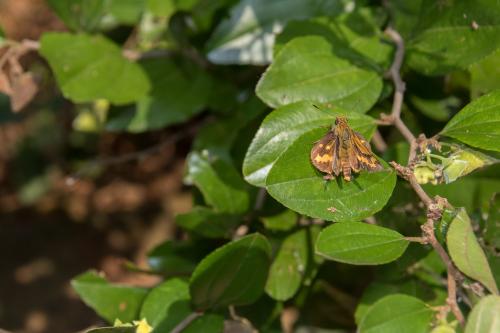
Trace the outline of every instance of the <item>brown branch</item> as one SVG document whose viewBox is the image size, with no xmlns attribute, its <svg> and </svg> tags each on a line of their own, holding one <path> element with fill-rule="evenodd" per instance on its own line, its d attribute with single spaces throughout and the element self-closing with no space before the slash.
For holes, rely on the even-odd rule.
<svg viewBox="0 0 500 333">
<path fill-rule="evenodd" d="M 384 140 L 379 130 L 376 130 L 374 134 L 373 135 L 372 140 L 371 140 L 373 144 L 377 150 L 378 151 L 382 153 L 386 151 L 388 147 L 386 142 Z"/>
<path fill-rule="evenodd" d="M 410 149 L 408 162 L 408 166 L 405 167 L 395 162 L 389 162 L 400 176 L 409 182 L 415 192 L 427 208 L 427 221 L 422 227 L 423 237 L 408 237 L 407 240 L 429 243 L 438 254 L 445 265 L 447 270 L 447 292 L 448 290 L 447 305 L 443 310 L 444 314 L 450 309 L 463 327 L 464 325 L 464 317 L 459 308 L 457 302 L 457 281 L 461 281 L 461 276 L 459 272 L 455 267 L 448 254 L 435 237 L 434 226 L 435 222 L 441 218 L 443 208 L 448 205 L 447 200 L 439 197 L 432 199 L 423 189 L 417 181 L 413 172 L 413 164 L 417 155 L 417 151 L 422 144 L 422 140 L 427 140 L 425 136 L 421 136 L 417 139 L 401 119 L 401 112 L 404 96 L 405 84 L 400 75 L 400 71 L 404 57 L 404 41 L 398 32 L 389 27 L 385 32 L 392 39 L 396 45 L 396 52 L 395 57 L 389 72 L 395 87 L 392 110 L 390 116 L 384 115 L 381 116 L 381 123 L 385 125 L 390 124 L 396 127 L 403 136 L 410 144 Z"/>
<path fill-rule="evenodd" d="M 190 314 L 176 326 L 171 330 L 171 333 L 179 333 L 181 332 L 191 324 L 192 322 L 203 314 L 202 312 L 194 312 Z"/>
<path fill-rule="evenodd" d="M 400 118 L 401 110 L 402 107 L 405 89 L 405 84 L 400 75 L 400 70 L 404 59 L 405 51 L 405 47 L 404 42 L 402 38 L 398 32 L 390 27 L 388 27 L 384 32 L 396 43 L 396 51 L 394 59 L 389 71 L 391 77 L 395 85 L 395 93 L 393 99 L 393 104 L 392 108 L 391 117 L 394 119 Z"/>
<path fill-rule="evenodd" d="M 450 257 L 442 246 L 436 238 L 435 236 L 434 229 L 435 217 L 429 217 L 426 222 L 422 227 L 424 235 L 428 242 L 434 249 L 437 252 L 441 259 L 445 264 L 447 271 L 447 292 L 448 290 L 447 304 L 461 325 L 464 326 L 465 322 L 464 317 L 457 303 L 457 288 L 456 281 L 461 279 L 460 274 L 453 264 Z M 431 215 L 433 213 L 428 213 Z M 429 211 L 431 212 L 431 208 Z"/>
</svg>

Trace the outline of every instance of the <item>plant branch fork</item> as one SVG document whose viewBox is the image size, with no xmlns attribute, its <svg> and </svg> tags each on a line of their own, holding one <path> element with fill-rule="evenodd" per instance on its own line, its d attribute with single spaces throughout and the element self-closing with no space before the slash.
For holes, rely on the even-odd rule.
<svg viewBox="0 0 500 333">
<path fill-rule="evenodd" d="M 401 112 L 404 98 L 405 84 L 401 77 L 400 71 L 404 58 L 405 48 L 403 39 L 397 31 L 390 27 L 384 31 L 393 41 L 396 45 L 396 51 L 394 59 L 389 71 L 389 74 L 395 86 L 392 109 L 390 115 L 382 114 L 379 125 L 394 125 L 410 145 L 410 150 L 408 162 L 408 166 L 403 166 L 393 161 L 389 163 L 394 168 L 398 175 L 409 182 L 415 192 L 426 207 L 427 213 L 427 221 L 422 227 L 422 237 L 414 237 L 408 240 L 430 244 L 438 254 L 445 265 L 447 270 L 447 289 L 448 293 L 446 306 L 442 309 L 445 314 L 451 311 L 463 327 L 465 322 L 464 317 L 457 303 L 457 282 L 462 280 L 461 274 L 454 265 L 451 259 L 446 251 L 436 238 L 435 233 L 435 222 L 440 219 L 444 208 L 450 206 L 447 200 L 438 196 L 431 198 L 423 189 L 415 177 L 413 169 L 418 150 L 423 150 L 432 139 L 428 140 L 422 133 L 417 139 L 401 119 Z"/>
</svg>

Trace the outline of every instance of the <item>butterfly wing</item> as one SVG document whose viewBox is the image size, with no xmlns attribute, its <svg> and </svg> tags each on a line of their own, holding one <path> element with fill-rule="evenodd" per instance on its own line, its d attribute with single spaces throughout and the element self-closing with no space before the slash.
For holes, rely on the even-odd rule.
<svg viewBox="0 0 500 333">
<path fill-rule="evenodd" d="M 336 148 L 336 143 L 335 136 L 333 131 L 329 131 L 324 137 L 315 143 L 311 151 L 310 158 L 313 165 L 320 171 L 325 173 L 332 174 L 332 165 Z"/>
<path fill-rule="evenodd" d="M 378 171 L 384 169 L 380 163 L 374 155 L 371 149 L 369 144 L 364 137 L 360 134 L 352 130 L 353 134 L 353 138 L 352 143 L 354 149 L 353 150 L 356 160 L 358 161 L 353 163 L 358 169 L 357 173 L 361 169 L 369 171 Z M 355 170 L 352 162 L 351 167 Z"/>
</svg>

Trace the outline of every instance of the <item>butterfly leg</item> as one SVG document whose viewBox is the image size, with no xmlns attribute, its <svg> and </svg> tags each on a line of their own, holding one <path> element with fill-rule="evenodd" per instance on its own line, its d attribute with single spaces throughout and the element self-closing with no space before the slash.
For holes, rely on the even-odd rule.
<svg viewBox="0 0 500 333">
<path fill-rule="evenodd" d="M 327 174 L 323 176 L 323 179 L 326 180 L 333 180 L 335 177 L 331 174 Z"/>
</svg>

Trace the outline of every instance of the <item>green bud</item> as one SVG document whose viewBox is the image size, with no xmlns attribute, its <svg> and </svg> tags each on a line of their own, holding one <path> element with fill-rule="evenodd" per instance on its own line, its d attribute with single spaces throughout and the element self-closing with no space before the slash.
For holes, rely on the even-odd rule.
<svg viewBox="0 0 500 333">
<path fill-rule="evenodd" d="M 419 184 L 425 184 L 430 183 L 435 185 L 441 182 L 441 171 L 438 169 L 434 169 L 430 167 L 427 164 L 423 163 L 421 164 L 417 164 L 414 169 L 414 174 L 416 179 Z"/>
<path fill-rule="evenodd" d="M 490 165 L 498 161 L 497 160 L 482 153 L 474 150 L 465 148 L 461 148 L 455 152 L 448 158 L 448 162 L 445 167 L 443 171 L 444 179 L 446 183 L 450 183 L 461 177 L 470 173 L 475 170 L 484 166 Z"/>
</svg>

